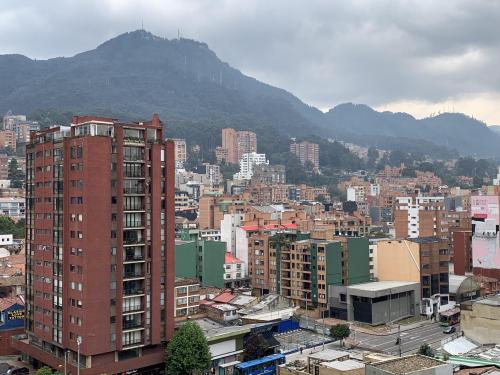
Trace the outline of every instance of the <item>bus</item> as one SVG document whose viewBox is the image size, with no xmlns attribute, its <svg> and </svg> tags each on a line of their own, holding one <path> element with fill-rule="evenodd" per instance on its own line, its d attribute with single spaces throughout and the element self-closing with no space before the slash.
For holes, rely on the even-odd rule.
<svg viewBox="0 0 500 375">
<path fill-rule="evenodd" d="M 235 365 L 233 375 L 273 375 L 277 373 L 277 367 L 281 364 L 285 364 L 285 356 L 282 354 L 273 354 L 268 356 L 254 360 L 240 363 Z"/>
<path fill-rule="evenodd" d="M 442 326 L 452 326 L 459 323 L 460 321 L 460 308 L 456 307 L 451 309 L 450 309 L 440 313 L 440 318 L 439 318 L 441 327 Z"/>
</svg>

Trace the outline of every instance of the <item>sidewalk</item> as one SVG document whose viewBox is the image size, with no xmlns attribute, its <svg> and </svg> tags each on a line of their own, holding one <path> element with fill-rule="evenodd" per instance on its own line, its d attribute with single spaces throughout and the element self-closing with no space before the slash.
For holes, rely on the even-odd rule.
<svg viewBox="0 0 500 375">
<path fill-rule="evenodd" d="M 387 326 L 370 327 L 366 326 L 362 326 L 353 322 L 346 321 L 332 318 L 325 318 L 324 321 L 325 325 L 332 326 L 338 324 L 348 324 L 353 331 L 354 331 L 371 335 L 383 336 L 387 336 L 398 332 L 398 326 L 397 322 L 392 324 L 391 329 Z M 401 332 L 402 332 L 422 327 L 433 323 L 433 320 L 422 320 L 417 322 L 409 324 L 403 324 L 400 326 Z M 321 325 L 324 319 L 319 319 L 315 321 Z"/>
</svg>

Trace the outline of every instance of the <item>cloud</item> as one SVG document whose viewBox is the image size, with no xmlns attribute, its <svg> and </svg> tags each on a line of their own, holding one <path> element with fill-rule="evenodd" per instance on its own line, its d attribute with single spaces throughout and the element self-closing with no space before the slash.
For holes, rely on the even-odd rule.
<svg viewBox="0 0 500 375">
<path fill-rule="evenodd" d="M 500 72 L 496 65 L 500 58 L 500 2 L 485 0 L 412 0 L 397 2 L 386 0 L 364 0 L 344 1 L 318 0 L 307 2 L 288 0 L 218 1 L 196 0 L 88 0 L 84 1 L 70 0 L 2 0 L 0 11 L 0 53 L 19 53 L 38 58 L 68 56 L 89 49 L 120 33 L 140 28 L 143 20 L 146 29 L 157 35 L 174 38 L 179 29 L 183 36 L 206 42 L 222 59 L 247 74 L 290 91 L 308 103 L 324 109 L 346 101 L 361 102 L 378 108 L 401 109 L 401 105 L 408 105 L 407 111 L 414 114 L 430 112 L 445 104 L 489 122 L 500 123 L 500 114 L 496 115 L 495 101 L 500 91 Z"/>
</svg>

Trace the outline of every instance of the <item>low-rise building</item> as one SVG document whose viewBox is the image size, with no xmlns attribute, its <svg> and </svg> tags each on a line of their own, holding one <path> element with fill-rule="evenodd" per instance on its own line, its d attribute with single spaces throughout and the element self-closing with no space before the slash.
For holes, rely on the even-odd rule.
<svg viewBox="0 0 500 375">
<path fill-rule="evenodd" d="M 500 296 L 492 296 L 473 302 L 474 301 L 466 302 L 461 304 L 461 328 L 465 336 L 482 345 L 491 344 L 498 344 L 500 336 Z"/>
<path fill-rule="evenodd" d="M 199 313 L 200 297 L 200 284 L 198 280 L 194 278 L 182 278 L 176 277 L 174 292 L 174 318 L 185 318 Z"/>
<path fill-rule="evenodd" d="M 0 197 L 0 215 L 8 216 L 9 217 L 16 221 L 25 218 L 25 198 L 21 197 Z"/>
<path fill-rule="evenodd" d="M 409 374 L 416 375 L 453 375 L 453 365 L 430 357 L 419 355 L 408 356 L 375 363 L 367 364 L 365 370 L 365 375 L 405 375 Z"/>
<path fill-rule="evenodd" d="M 420 314 L 420 288 L 419 283 L 410 282 L 388 281 L 381 281 L 358 284 L 347 287 L 343 286 L 329 285 L 329 296 L 330 316 L 335 318 L 344 319 L 375 325 L 385 324 Z"/>
<path fill-rule="evenodd" d="M 19 352 L 11 347 L 11 336 L 24 333 L 25 311 L 23 298 L 18 297 L 4 297 L 0 299 L 0 356 L 17 354 Z"/>
</svg>

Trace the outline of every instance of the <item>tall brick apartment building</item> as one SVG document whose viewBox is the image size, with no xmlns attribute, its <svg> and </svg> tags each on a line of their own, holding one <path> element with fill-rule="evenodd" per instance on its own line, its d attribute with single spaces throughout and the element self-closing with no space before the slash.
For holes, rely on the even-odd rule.
<svg viewBox="0 0 500 375">
<path fill-rule="evenodd" d="M 68 371 L 76 375 L 77 353 L 79 345 L 81 374 L 115 374 L 137 369 L 138 373 L 153 374 L 162 372 L 164 357 L 164 343 L 173 335 L 174 325 L 174 169 L 174 143 L 164 141 L 162 123 L 155 114 L 150 122 L 122 123 L 113 119 L 90 116 L 74 117 L 70 127 L 58 127 L 39 132 L 33 132 L 27 149 L 26 266 L 26 337 L 15 339 L 13 345 L 35 362 L 61 370 L 67 353 Z"/>
</svg>

